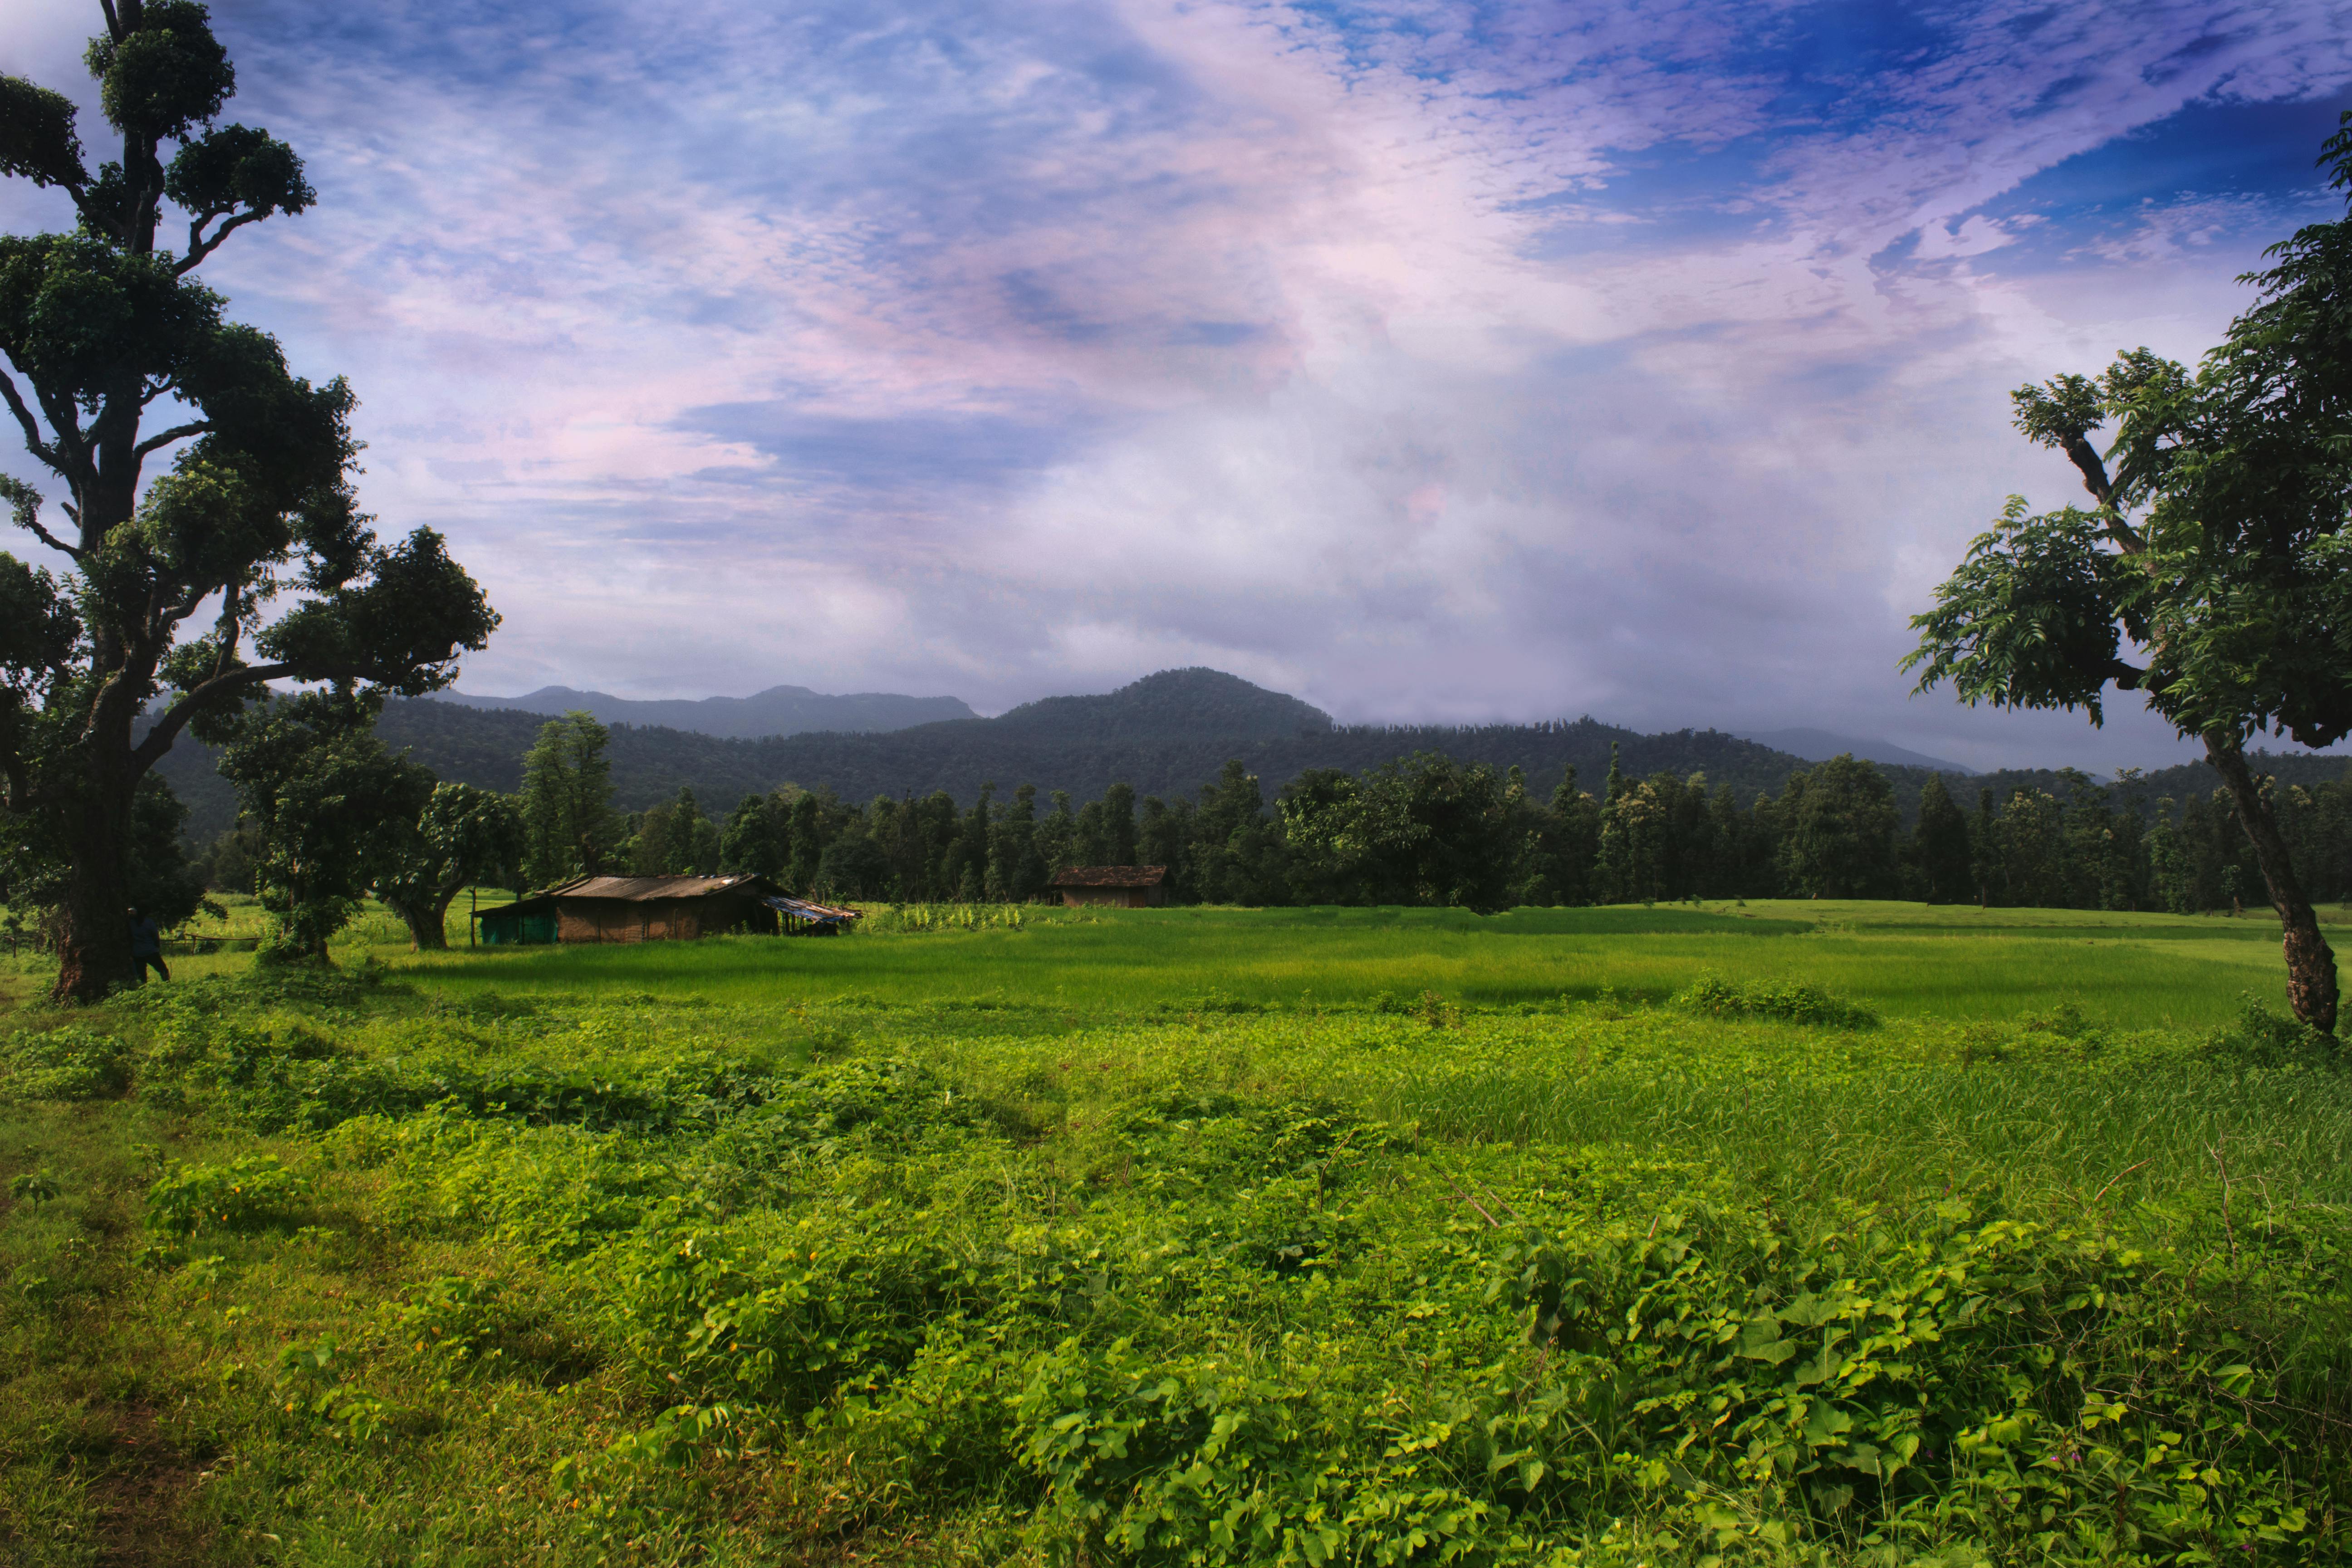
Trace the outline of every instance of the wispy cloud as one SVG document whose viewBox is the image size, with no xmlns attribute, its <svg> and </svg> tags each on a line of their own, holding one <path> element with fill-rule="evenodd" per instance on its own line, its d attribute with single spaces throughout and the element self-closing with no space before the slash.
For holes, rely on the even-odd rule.
<svg viewBox="0 0 2352 1568">
<path fill-rule="evenodd" d="M 236 114 L 271 124 L 310 156 L 322 207 L 260 233 L 210 270 L 309 367 L 350 371 L 366 401 L 371 503 L 390 521 L 446 527 L 509 618 L 467 682 L 495 690 L 546 681 L 694 695 L 774 682 L 954 690 L 987 706 L 1203 660 L 1296 689 L 1349 716 L 1416 718 L 1595 712 L 1633 722 L 1863 728 L 1945 752 L 2115 757 L 2159 744 L 2145 725 L 2109 738 L 1906 700 L 1894 668 L 1908 614 L 2011 489 L 2060 500 L 2068 474 L 2006 432 L 2004 388 L 2140 342 L 2193 353 L 2242 300 L 2230 279 L 2316 197 L 2308 160 L 2352 79 L 2346 5 L 1668 4 L 836 3 L 792 8 L 577 0 L 535 9 L 415 1 L 351 8 L 250 0 L 220 15 L 244 71 Z M 38 0 L 8 68 L 64 69 L 85 7 Z M 13 227 L 53 213 L 17 192 L 0 209 Z"/>
</svg>

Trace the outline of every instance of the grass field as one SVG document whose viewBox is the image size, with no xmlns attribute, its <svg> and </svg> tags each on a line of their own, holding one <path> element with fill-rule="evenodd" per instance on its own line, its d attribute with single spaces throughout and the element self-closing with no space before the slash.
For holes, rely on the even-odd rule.
<svg viewBox="0 0 2352 1568">
<path fill-rule="evenodd" d="M 2071 1000 L 2087 1015 L 2121 1026 L 2209 1026 L 2234 1015 L 2245 992 L 2283 1006 L 2284 981 L 2274 921 L 1793 901 L 1706 909 L 1523 910 L 1490 918 L 1430 910 L 1171 910 L 1097 915 L 1082 921 L 1033 918 L 1024 931 L 987 931 L 925 938 L 920 948 L 860 939 L 780 942 L 749 939 L 701 943 L 688 950 L 540 948 L 433 960 L 420 981 L 441 987 L 538 994 L 629 985 L 657 994 L 681 988 L 717 1001 L 854 995 L 904 1001 L 987 995 L 1092 1010 L 1180 1003 L 1213 992 L 1258 1003 L 1359 1005 L 1384 993 L 1408 998 L 1430 990 L 1477 1006 L 1595 999 L 1603 990 L 1658 1001 L 1708 971 L 1739 981 L 1797 981 L 1868 1000 L 1889 1016 L 2005 1019 Z"/>
<path fill-rule="evenodd" d="M 1661 1000 L 1706 972 L 1745 982 L 1796 981 L 1865 999 L 1890 1016 L 2008 1019 L 2069 1001 L 2096 1020 L 2125 1027 L 2210 1027 L 2235 1015 L 2245 994 L 2285 1005 L 2276 922 L 2264 912 L 2235 918 L 1799 900 L 1695 907 L 1520 910 L 1492 917 L 1416 909 L 1023 910 L 1021 930 L 949 931 L 901 941 L 730 939 L 679 947 L 467 949 L 467 900 L 451 909 L 448 954 L 415 958 L 397 918 L 373 906 L 334 945 L 339 963 L 389 963 L 450 994 L 590 993 L 613 987 L 741 1002 L 852 996 L 903 1001 L 988 997 L 1092 1010 L 1184 1003 L 1213 992 L 1258 1003 L 1349 1005 L 1432 990 L 1474 1006 L 1595 999 L 1606 989 L 1631 999 Z M 261 927 L 251 900 L 233 900 L 226 923 L 202 918 L 188 929 L 194 935 L 250 942 Z M 171 957 L 175 975 L 241 974 L 251 955 L 238 949 Z M 2321 917 L 2329 931 L 2352 929 L 2352 916 L 2331 909 Z M 508 900 L 506 890 L 485 890 L 484 908 Z M 28 977 L 42 967 L 29 960 L 12 968 Z"/>
<path fill-rule="evenodd" d="M 258 976 L 238 952 L 175 958 L 174 979 L 90 1011 L 47 1011 L 30 960 L 13 965 L 0 1047 L 0 1556 L 12 1563 L 1534 1563 L 1550 1564 L 2336 1563 L 2352 1543 L 2352 1080 L 2329 1047 L 2240 1009 L 2283 988 L 2269 921 L 1788 902 L 1706 910 L 1023 912 L 1019 927 L 411 956 L 379 916 L 338 950 L 338 972 Z"/>
</svg>

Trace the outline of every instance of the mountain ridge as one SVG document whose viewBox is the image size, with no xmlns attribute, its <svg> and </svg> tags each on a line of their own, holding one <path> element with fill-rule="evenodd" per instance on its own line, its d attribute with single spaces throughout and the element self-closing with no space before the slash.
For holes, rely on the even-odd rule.
<svg viewBox="0 0 2352 1568">
<path fill-rule="evenodd" d="M 886 731 L 811 731 L 755 739 L 724 738 L 658 726 L 614 724 L 609 752 L 616 805 L 638 811 L 691 787 L 706 810 L 723 815 L 743 796 L 791 784 L 858 801 L 944 791 L 967 806 L 983 784 L 1007 794 L 1023 783 L 1090 800 L 1116 781 L 1165 799 L 1191 795 L 1233 758 L 1260 776 L 1267 798 L 1309 767 L 1362 772 L 1416 751 L 1444 752 L 1462 762 L 1524 769 L 1531 792 L 1547 795 L 1572 766 L 1582 789 L 1601 791 L 1613 745 L 1629 777 L 1705 773 L 1711 784 L 1729 784 L 1743 804 L 1783 791 L 1790 773 L 1815 764 L 1804 757 L 1721 731 L 1688 730 L 1645 734 L 1588 718 L 1526 725 L 1409 726 L 1338 725 L 1312 705 L 1212 669 L 1163 671 L 1105 695 L 1042 699 L 993 718 L 947 719 Z M 537 713 L 414 698 L 386 703 L 378 733 L 444 778 L 510 792 L 520 786 L 523 757 L 546 720 Z M 207 751 L 184 736 L 158 769 L 191 809 L 187 835 L 200 845 L 235 823 L 236 799 Z M 1981 787 L 2002 802 L 2021 787 L 2063 795 L 2096 782 L 2052 770 L 2009 770 L 1945 781 L 1965 810 Z M 2207 764 L 2194 762 L 2117 783 L 2109 793 L 2120 804 L 2146 807 L 2160 797 L 2210 792 L 2220 782 Z M 2344 776 L 2346 757 L 2260 754 L 2256 765 L 2293 785 Z M 1934 769 L 1879 763 L 1907 822 Z"/>
<path fill-rule="evenodd" d="M 723 738 L 756 739 L 813 731 L 869 732 L 892 731 L 924 723 L 980 717 L 966 703 L 954 696 L 918 697 L 889 693 L 824 694 L 801 686 L 781 685 L 748 696 L 665 700 L 634 700 L 553 685 L 512 699 L 449 691 L 432 694 L 431 700 L 491 711 L 512 710 L 550 717 L 574 710 L 587 711 L 603 722 L 656 726 Z"/>
</svg>

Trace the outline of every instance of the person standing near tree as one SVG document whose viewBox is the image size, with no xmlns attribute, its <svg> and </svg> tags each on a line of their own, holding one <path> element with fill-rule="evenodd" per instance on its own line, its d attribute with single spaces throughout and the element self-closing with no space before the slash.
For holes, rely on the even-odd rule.
<svg viewBox="0 0 2352 1568">
<path fill-rule="evenodd" d="M 162 955 L 160 929 L 156 921 L 136 906 L 129 910 L 131 952 L 138 984 L 144 984 L 146 970 L 152 967 L 162 981 L 170 982 L 170 973 Z"/>
</svg>

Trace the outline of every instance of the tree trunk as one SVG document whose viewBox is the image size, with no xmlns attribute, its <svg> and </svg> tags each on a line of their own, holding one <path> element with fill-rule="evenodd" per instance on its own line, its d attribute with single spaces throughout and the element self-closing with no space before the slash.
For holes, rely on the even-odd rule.
<svg viewBox="0 0 2352 1568">
<path fill-rule="evenodd" d="M 134 973 L 128 909 L 129 887 L 127 858 L 131 792 L 110 779 L 91 779 L 83 795 L 71 805 L 71 858 L 58 934 L 58 976 L 50 996 L 55 1003 L 93 1003 L 132 979 Z"/>
<path fill-rule="evenodd" d="M 2338 982 L 2333 951 L 2321 931 L 2314 910 L 2294 876 L 2284 838 L 2245 761 L 2242 743 L 2233 738 L 2209 732 L 2205 738 L 2210 762 L 2222 776 L 2253 849 L 2273 905 L 2282 921 L 2291 1005 L 2297 1018 L 2324 1033 L 2334 1034 L 2338 1006 Z"/>
<path fill-rule="evenodd" d="M 413 951 L 446 951 L 446 921 L 447 907 L 455 894 L 448 894 L 427 899 L 418 903 L 394 906 L 409 930 Z"/>
</svg>

